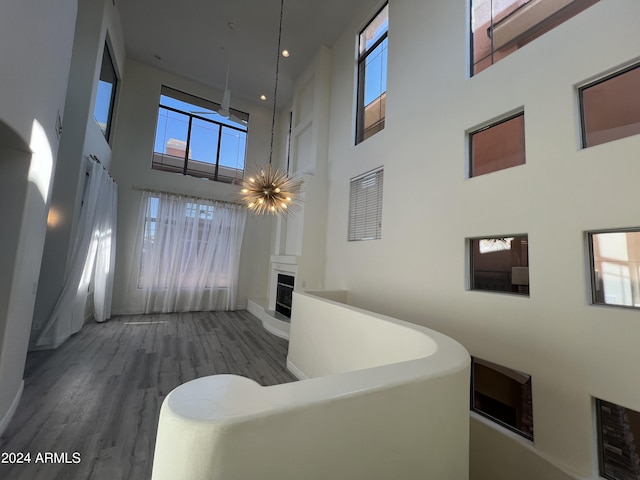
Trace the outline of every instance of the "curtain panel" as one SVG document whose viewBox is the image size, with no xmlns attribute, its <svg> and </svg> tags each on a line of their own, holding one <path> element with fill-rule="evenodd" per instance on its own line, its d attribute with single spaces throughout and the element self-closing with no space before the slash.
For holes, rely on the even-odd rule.
<svg viewBox="0 0 640 480">
<path fill-rule="evenodd" d="M 39 349 L 56 348 L 70 336 L 81 329 L 85 321 L 85 308 L 91 285 L 93 285 L 93 316 L 96 321 L 103 322 L 111 317 L 111 304 L 114 278 L 116 235 L 117 197 L 117 185 L 102 166 L 97 161 L 91 161 L 89 175 L 83 200 L 71 257 L 62 291 L 50 316 L 35 343 Z"/>
<path fill-rule="evenodd" d="M 240 254 L 246 219 L 246 210 L 240 205 L 172 194 L 143 191 L 138 224 L 138 244 L 140 248 L 140 266 L 132 268 L 132 282 L 142 293 L 144 313 L 225 310 L 234 310 L 236 303 Z"/>
</svg>

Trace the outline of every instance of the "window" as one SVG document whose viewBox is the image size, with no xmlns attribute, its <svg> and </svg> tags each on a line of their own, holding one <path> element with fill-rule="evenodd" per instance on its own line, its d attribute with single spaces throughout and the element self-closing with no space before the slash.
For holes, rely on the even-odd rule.
<svg viewBox="0 0 640 480">
<path fill-rule="evenodd" d="M 528 241 L 528 236 L 510 236 L 470 239 L 471 259 L 471 290 L 479 290 L 514 293 L 522 295 L 529 295 Z"/>
<path fill-rule="evenodd" d="M 359 35 L 358 66 L 358 97 L 356 140 L 356 145 L 384 128 L 386 105 L 386 85 L 388 41 L 387 37 L 388 29 L 388 3 L 381 10 Z"/>
<path fill-rule="evenodd" d="M 351 179 L 350 192 L 348 239 L 349 241 L 372 240 L 381 238 L 382 203 L 383 187 L 383 167 L 377 169 Z"/>
<path fill-rule="evenodd" d="M 525 160 L 525 144 L 524 111 L 516 115 L 484 127 L 469 134 L 470 152 L 470 163 L 469 176 L 473 177 L 524 164 Z"/>
<path fill-rule="evenodd" d="M 599 304 L 623 306 L 640 308 L 640 230 L 634 231 L 613 231 L 588 234 L 592 292 L 592 303 Z"/>
<path fill-rule="evenodd" d="M 582 146 L 585 148 L 633 135 L 640 134 L 640 96 L 637 91 L 640 80 L 640 65 L 636 65 L 622 71 L 606 77 L 579 89 L 582 124 Z"/>
<path fill-rule="evenodd" d="M 599 0 L 471 0 L 471 36 L 471 75 L 476 74 L 525 45 L 546 32 L 554 28 L 597 2 Z"/>
<path fill-rule="evenodd" d="M 472 358 L 471 385 L 471 410 L 533 441 L 533 418 L 531 377 L 527 374 L 483 360 L 476 358 Z"/>
<path fill-rule="evenodd" d="M 221 105 L 210 101 L 163 86 L 161 92 L 156 131 L 152 169 L 174 172 L 229 183 L 239 183 L 243 176 L 246 149 L 248 114 L 232 109 L 228 118 L 222 116 L 217 113 Z"/>
<path fill-rule="evenodd" d="M 237 256 L 235 243 L 238 229 L 243 228 L 244 210 L 239 206 L 195 198 L 145 192 L 145 208 L 140 271 L 138 287 L 160 289 L 174 288 L 185 289 L 199 288 L 208 289 L 212 288 L 223 289 L 228 287 L 229 283 L 230 270 L 237 267 L 232 265 Z"/>
<path fill-rule="evenodd" d="M 94 118 L 108 142 L 110 138 L 111 124 L 118 80 L 112 58 L 107 44 L 105 43 L 102 60 L 100 75 L 98 83 L 96 98 L 94 109 Z"/>
<path fill-rule="evenodd" d="M 600 468 L 600 474 L 605 478 L 614 480 L 623 479 L 633 480 L 640 478 L 640 413 L 636 411 L 598 399 L 596 399 L 596 410 L 598 421 L 598 437 Z"/>
</svg>

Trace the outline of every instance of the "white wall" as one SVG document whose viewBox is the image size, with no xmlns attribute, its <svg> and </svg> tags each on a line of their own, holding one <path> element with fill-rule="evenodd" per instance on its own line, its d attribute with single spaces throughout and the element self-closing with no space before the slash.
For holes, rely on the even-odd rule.
<svg viewBox="0 0 640 480">
<path fill-rule="evenodd" d="M 119 186 L 117 251 L 113 305 L 113 313 L 141 312 L 141 297 L 136 289 L 139 260 L 139 247 L 136 243 L 137 223 L 141 196 L 141 192 L 132 187 L 147 188 L 227 201 L 236 201 L 240 186 L 151 169 L 151 163 L 161 85 L 166 85 L 191 94 L 220 102 L 223 92 L 186 79 L 149 65 L 129 60 L 126 67 L 127 75 L 122 87 L 119 108 L 119 120 L 116 126 L 112 167 L 112 174 Z M 247 298 L 266 298 L 270 241 L 271 218 L 259 218 L 249 215 L 247 221 L 241 256 L 237 303 L 240 308 L 246 307 Z M 250 114 L 247 148 L 247 165 L 268 163 L 268 158 L 263 153 L 269 151 L 271 116 L 267 109 L 237 98 L 232 98 L 232 106 Z"/>
<path fill-rule="evenodd" d="M 160 412 L 152 478 L 156 480 L 276 479 L 335 480 L 411 480 L 426 478 L 441 480 L 468 480 L 468 396 L 469 354 L 460 344 L 439 333 L 311 295 L 294 293 L 290 352 L 287 363 L 292 372 L 305 380 L 266 387 L 246 378 L 230 375 L 217 375 L 200 378 L 176 387 L 165 399 Z"/>
<path fill-rule="evenodd" d="M 515 471 L 516 465 L 504 463 L 504 478 L 538 478 L 548 467 L 542 456 L 569 471 L 590 478 L 597 477 L 592 395 L 640 411 L 640 392 L 635 378 L 628 377 L 640 360 L 640 318 L 637 311 L 589 306 L 584 232 L 591 229 L 640 226 L 636 209 L 640 135 L 581 150 L 575 86 L 640 58 L 637 28 L 640 6 L 636 0 L 603 0 L 472 78 L 468 78 L 466 2 L 396 0 L 390 3 L 389 64 L 386 129 L 357 146 L 353 145 L 355 118 L 355 40 L 357 32 L 376 11 L 377 4 L 362 13 L 333 48 L 327 246 L 326 289 L 348 289 L 357 305 L 434 328 L 461 341 L 474 356 L 532 374 L 535 442 L 538 471 Z M 529 234 L 531 295 L 527 298 L 467 290 L 466 237 L 515 233 Z M 465 180 L 466 130 L 524 105 L 527 165 Z M 382 240 L 366 242 L 346 242 L 349 178 L 381 165 L 385 166 Z M 491 426 L 472 429 L 472 454 L 478 446 L 495 451 L 505 443 L 518 450 L 516 443 L 497 441 Z M 473 478 L 492 478 L 490 471 L 478 467 Z"/>
<path fill-rule="evenodd" d="M 37 335 L 48 319 L 63 287 L 67 268 L 71 255 L 86 176 L 88 155 L 96 155 L 107 169 L 111 159 L 111 147 L 102 133 L 93 116 L 97 87 L 105 42 L 107 37 L 115 68 L 120 79 L 124 77 L 124 42 L 118 11 L 110 0 L 79 2 L 78 17 L 75 26 L 73 50 L 65 108 L 64 134 L 61 139 L 58 165 L 52 191 L 51 209 L 58 219 L 57 223 L 48 227 L 34 317 L 32 339 Z M 114 122 L 118 116 L 116 108 Z"/>
<path fill-rule="evenodd" d="M 45 236 L 47 210 L 58 144 L 56 125 L 58 115 L 63 116 L 65 95 L 71 57 L 76 7 L 76 0 L 59 0 L 44 3 L 33 0 L 9 0 L 0 4 L 0 63 L 4 66 L 0 81 L 0 217 L 4 232 L 0 239 L 0 265 L 2 273 L 0 300 L 0 433 L 4 430 L 17 406 L 22 389 L 22 380 Z"/>
</svg>

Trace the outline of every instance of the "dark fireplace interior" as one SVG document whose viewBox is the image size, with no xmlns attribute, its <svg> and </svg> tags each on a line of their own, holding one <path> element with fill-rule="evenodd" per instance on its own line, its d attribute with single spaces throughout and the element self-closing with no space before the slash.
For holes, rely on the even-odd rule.
<svg viewBox="0 0 640 480">
<path fill-rule="evenodd" d="M 294 277 L 290 275 L 278 274 L 277 277 L 276 303 L 275 310 L 286 317 L 291 319 L 291 311 L 292 297 L 294 286 Z"/>
</svg>

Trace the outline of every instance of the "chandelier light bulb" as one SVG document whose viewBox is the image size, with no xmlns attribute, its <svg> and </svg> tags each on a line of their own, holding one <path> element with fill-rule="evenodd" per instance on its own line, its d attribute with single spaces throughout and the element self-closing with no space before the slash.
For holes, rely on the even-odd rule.
<svg viewBox="0 0 640 480">
<path fill-rule="evenodd" d="M 298 196 L 302 186 L 302 179 L 296 176 L 289 176 L 286 170 L 277 169 L 268 164 L 257 177 L 255 175 L 246 177 L 240 191 L 240 201 L 257 215 L 275 215 L 284 214 L 291 215 L 295 213 L 296 208 L 302 203 Z"/>
</svg>

